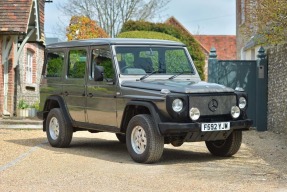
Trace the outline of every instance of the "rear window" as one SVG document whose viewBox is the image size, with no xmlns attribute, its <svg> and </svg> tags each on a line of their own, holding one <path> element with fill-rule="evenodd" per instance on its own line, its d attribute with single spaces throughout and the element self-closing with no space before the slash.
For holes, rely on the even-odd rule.
<svg viewBox="0 0 287 192">
<path fill-rule="evenodd" d="M 49 52 L 47 56 L 47 65 L 46 70 L 44 75 L 47 77 L 61 77 L 62 75 L 64 63 L 64 52 Z"/>
</svg>

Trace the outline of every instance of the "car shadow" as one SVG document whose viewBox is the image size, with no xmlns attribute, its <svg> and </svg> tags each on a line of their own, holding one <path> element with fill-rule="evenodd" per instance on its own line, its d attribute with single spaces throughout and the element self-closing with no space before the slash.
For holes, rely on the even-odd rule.
<svg viewBox="0 0 287 192">
<path fill-rule="evenodd" d="M 30 147 L 38 146 L 43 149 L 54 152 L 57 154 L 63 154 L 67 153 L 69 154 L 98 159 L 111 162 L 117 163 L 136 164 L 129 155 L 125 144 L 118 142 L 120 141 L 95 138 L 75 137 L 74 136 L 69 148 L 55 148 L 50 145 L 45 137 L 39 137 L 41 138 L 26 139 L 10 140 L 6 140 L 6 142 L 10 142 L 18 145 L 22 145 Z M 158 162 L 152 166 L 161 165 L 175 164 L 186 163 L 198 163 L 217 160 L 224 159 L 224 158 L 213 156 L 207 152 L 203 152 L 193 151 L 191 146 L 190 150 L 182 149 L 180 147 L 172 149 L 165 147 L 162 157 L 159 162 Z"/>
</svg>

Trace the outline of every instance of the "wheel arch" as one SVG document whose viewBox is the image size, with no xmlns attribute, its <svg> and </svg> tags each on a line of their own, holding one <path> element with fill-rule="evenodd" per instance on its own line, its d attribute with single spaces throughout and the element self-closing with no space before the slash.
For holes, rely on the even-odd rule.
<svg viewBox="0 0 287 192">
<path fill-rule="evenodd" d="M 156 105 L 151 102 L 141 101 L 129 101 L 126 106 L 124 110 L 124 115 L 123 115 L 120 128 L 121 132 L 125 133 L 129 122 L 132 117 L 139 114 L 150 114 L 155 123 L 158 133 L 161 134 L 159 129 L 158 125 L 161 121 Z"/>
<path fill-rule="evenodd" d="M 63 98 L 59 96 L 49 96 L 46 100 L 44 105 L 43 112 L 43 131 L 46 131 L 46 121 L 49 111 L 54 108 L 60 108 L 62 110 L 64 117 L 66 120 L 66 121 L 71 123 L 72 121 L 65 104 Z"/>
</svg>

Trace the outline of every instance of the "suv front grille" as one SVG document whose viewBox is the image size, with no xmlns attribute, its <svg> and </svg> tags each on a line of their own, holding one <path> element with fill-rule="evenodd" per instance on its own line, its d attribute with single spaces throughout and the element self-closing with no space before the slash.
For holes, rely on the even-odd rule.
<svg viewBox="0 0 287 192">
<path fill-rule="evenodd" d="M 231 107 L 236 105 L 236 96 L 234 95 L 225 95 L 205 96 L 201 96 L 196 95 L 198 96 L 190 96 L 189 99 L 189 104 L 190 108 L 195 107 L 199 109 L 200 111 L 200 115 L 203 116 L 223 115 L 225 115 L 230 114 L 231 108 Z"/>
</svg>

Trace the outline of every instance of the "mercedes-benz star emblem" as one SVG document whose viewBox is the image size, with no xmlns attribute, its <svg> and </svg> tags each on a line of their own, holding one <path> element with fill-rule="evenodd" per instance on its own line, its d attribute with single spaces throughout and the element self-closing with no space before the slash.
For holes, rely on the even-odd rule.
<svg viewBox="0 0 287 192">
<path fill-rule="evenodd" d="M 213 99 L 208 103 L 208 107 L 210 111 L 215 112 L 217 110 L 218 106 L 218 101 L 214 99 Z"/>
</svg>

